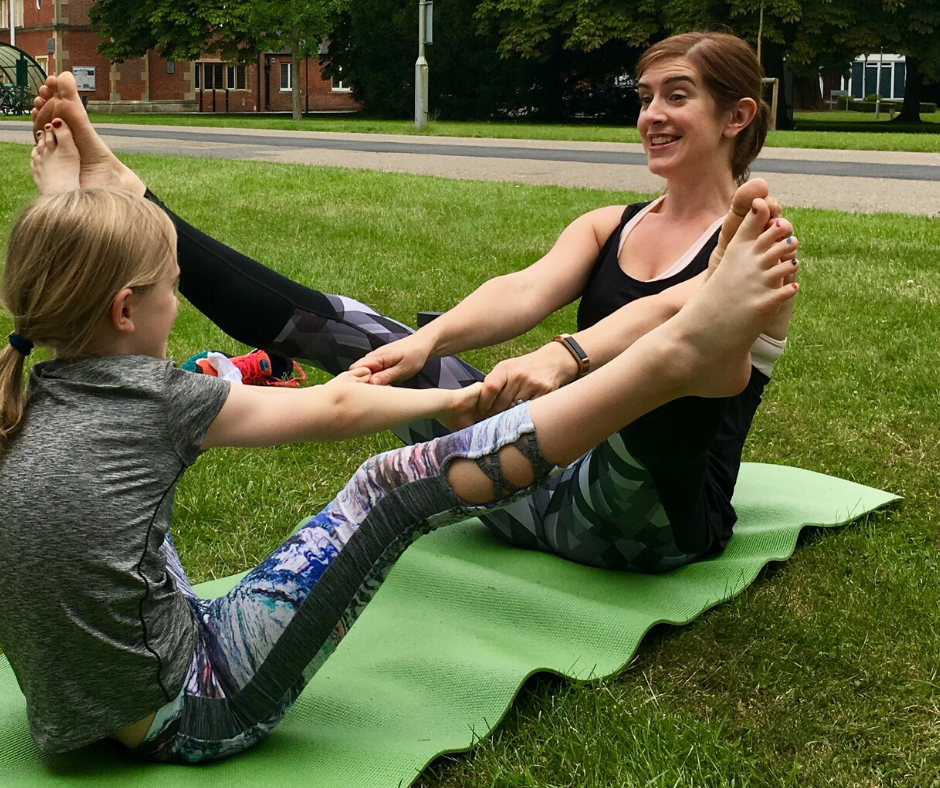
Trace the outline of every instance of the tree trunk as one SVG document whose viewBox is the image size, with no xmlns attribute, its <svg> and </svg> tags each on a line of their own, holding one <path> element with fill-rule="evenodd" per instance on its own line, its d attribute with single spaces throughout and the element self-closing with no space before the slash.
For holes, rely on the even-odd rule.
<svg viewBox="0 0 940 788">
<path fill-rule="evenodd" d="M 893 122 L 906 123 L 921 123 L 920 112 L 920 106 L 923 81 L 919 60 L 908 55 L 905 59 L 906 63 L 906 80 L 902 110 L 895 118 Z"/>
<path fill-rule="evenodd" d="M 779 79 L 778 105 L 777 109 L 776 130 L 790 130 L 794 128 L 793 121 L 793 74 L 787 70 L 784 58 L 785 50 L 782 45 L 764 41 L 762 47 L 762 63 L 767 77 L 775 77 Z"/>
<path fill-rule="evenodd" d="M 295 35 L 291 44 L 292 53 L 291 68 L 292 102 L 292 116 L 294 121 L 301 121 L 303 118 L 301 96 L 300 73 L 300 56 L 301 49 L 298 36 L 295 30 Z"/>
</svg>

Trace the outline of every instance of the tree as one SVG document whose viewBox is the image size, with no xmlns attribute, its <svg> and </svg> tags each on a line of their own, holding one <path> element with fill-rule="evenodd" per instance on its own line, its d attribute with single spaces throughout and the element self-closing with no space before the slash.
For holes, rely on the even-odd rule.
<svg viewBox="0 0 940 788">
<path fill-rule="evenodd" d="M 481 31 L 475 17 L 479 0 L 443 0 L 435 5 L 434 42 L 426 51 L 430 64 L 430 107 L 436 118 L 459 120 L 498 118 L 555 120 L 580 115 L 607 121 L 625 121 L 635 109 L 635 98 L 627 88 L 613 86 L 613 78 L 631 70 L 637 53 L 616 40 L 589 53 L 563 49 L 556 38 L 534 57 L 523 57 L 513 52 L 500 56 L 498 35 L 492 31 Z M 414 64 L 417 53 L 417 4 L 398 0 L 352 0 L 333 31 L 326 73 L 350 80 L 355 96 L 370 114 L 382 117 L 410 118 L 414 111 Z M 609 86 L 603 93 L 593 88 L 598 85 Z"/>
<path fill-rule="evenodd" d="M 349 0 L 215 0 L 142 0 L 132 3 L 122 0 L 97 0 L 89 12 L 90 20 L 106 40 L 98 47 L 101 54 L 116 62 L 145 55 L 148 50 L 154 49 L 169 60 L 193 60 L 208 52 L 218 51 L 223 59 L 229 62 L 249 63 L 260 52 L 281 50 L 286 44 L 292 51 L 292 100 L 294 120 L 301 120 L 299 61 L 301 57 L 318 54 L 321 40 L 328 36 L 339 13 Z"/>
<path fill-rule="evenodd" d="M 304 57 L 319 56 L 321 42 L 329 36 L 339 14 L 347 4 L 347 0 L 261 0 L 248 0 L 246 17 L 249 33 L 245 41 L 251 41 L 254 51 L 275 51 L 286 45 L 292 50 L 291 75 L 293 120 L 302 120 L 302 110 L 300 92 L 300 59 Z"/>
</svg>

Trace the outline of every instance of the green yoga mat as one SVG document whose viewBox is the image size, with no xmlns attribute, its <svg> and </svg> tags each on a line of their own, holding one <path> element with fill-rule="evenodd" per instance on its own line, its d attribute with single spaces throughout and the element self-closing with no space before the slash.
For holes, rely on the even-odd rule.
<svg viewBox="0 0 940 788">
<path fill-rule="evenodd" d="M 896 499 L 894 495 L 811 472 L 780 466 L 745 464 L 734 501 L 741 519 L 723 556 L 655 577 L 590 569 L 549 556 L 506 547 L 475 520 L 440 530 L 409 548 L 372 604 L 274 733 L 257 747 L 228 761 L 197 767 L 140 764 L 109 745 L 97 745 L 67 756 L 43 760 L 28 736 L 24 703 L 6 659 L 0 661 L 0 785 L 9 788 L 88 784 L 178 788 L 205 786 L 233 788 L 296 784 L 350 788 L 396 788 L 409 785 L 429 762 L 442 753 L 468 749 L 499 722 L 526 678 L 537 671 L 550 671 L 581 680 L 618 672 L 630 659 L 645 633 L 656 623 L 684 624 L 747 587 L 766 563 L 790 557 L 802 526 L 843 524 Z M 205 597 L 224 593 L 235 577 L 200 586 Z"/>
</svg>

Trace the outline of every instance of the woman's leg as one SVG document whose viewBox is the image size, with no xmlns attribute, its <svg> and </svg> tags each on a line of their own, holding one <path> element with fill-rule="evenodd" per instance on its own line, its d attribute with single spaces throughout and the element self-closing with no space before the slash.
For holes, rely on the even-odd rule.
<svg viewBox="0 0 940 788">
<path fill-rule="evenodd" d="M 412 329 L 350 298 L 323 293 L 306 287 L 285 277 L 201 232 L 171 212 L 151 192 L 146 196 L 160 205 L 174 221 L 178 237 L 178 260 L 181 272 L 180 291 L 192 304 L 229 335 L 241 342 L 309 363 L 335 375 L 347 370 L 349 365 L 370 351 L 413 333 Z M 419 373 L 399 385 L 411 388 L 461 388 L 483 379 L 484 374 L 454 356 L 429 361 Z M 446 429 L 435 421 L 423 420 L 395 429 L 396 435 L 409 445 L 446 434 Z"/>
</svg>

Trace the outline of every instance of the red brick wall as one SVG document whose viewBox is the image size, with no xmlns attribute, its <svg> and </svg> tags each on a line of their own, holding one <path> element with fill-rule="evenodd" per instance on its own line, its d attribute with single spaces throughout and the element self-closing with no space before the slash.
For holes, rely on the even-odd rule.
<svg viewBox="0 0 940 788">
<path fill-rule="evenodd" d="M 154 52 L 141 59 L 113 65 L 96 51 L 100 40 L 95 32 L 88 28 L 88 10 L 95 0 L 59 0 L 60 14 L 58 31 L 54 28 L 56 0 L 46 0 L 38 12 L 32 0 L 24 0 L 24 28 L 17 30 L 17 45 L 34 57 L 47 56 L 47 40 L 55 37 L 58 51 L 48 55 L 49 72 L 54 72 L 80 66 L 96 68 L 96 90 L 83 92 L 90 101 L 193 101 L 204 112 L 243 112 L 260 111 L 289 112 L 291 108 L 291 91 L 280 91 L 280 65 L 290 63 L 290 54 L 267 54 L 261 61 L 264 65 L 261 69 L 256 62 L 246 68 L 246 90 L 196 91 L 194 83 L 194 65 L 189 62 L 174 62 L 174 74 L 167 74 L 167 61 Z M 300 82 L 303 109 L 311 111 L 354 111 L 360 108 L 349 92 L 332 90 L 331 80 L 322 78 L 319 62 L 312 58 L 300 64 Z M 10 41 L 7 31 L 0 34 L 0 41 Z M 270 95 L 266 96 L 266 77 L 269 81 Z"/>
<path fill-rule="evenodd" d="M 168 74 L 168 62 L 156 53 L 152 51 L 148 54 L 150 79 L 149 86 L 149 97 L 151 101 L 177 101 L 193 98 L 193 67 L 190 61 L 173 61 L 173 74 Z"/>
<path fill-rule="evenodd" d="M 61 0 L 61 9 L 62 21 L 72 25 L 89 25 L 88 11 L 93 4 L 94 0 Z"/>
<path fill-rule="evenodd" d="M 92 30 L 65 30 L 61 35 L 61 52 L 56 65 L 56 70 L 67 70 L 77 66 L 88 66 L 95 67 L 96 87 L 94 92 L 83 92 L 82 95 L 93 101 L 109 101 L 111 97 L 111 63 L 96 51 L 100 39 Z"/>
<path fill-rule="evenodd" d="M 331 80 L 323 78 L 318 60 L 311 59 L 300 63 L 300 81 L 302 96 L 302 105 L 305 111 L 355 111 L 359 109 L 358 103 L 354 100 L 349 92 L 333 91 Z M 289 64 L 291 60 L 290 55 L 266 55 L 266 61 L 270 65 L 270 110 L 276 112 L 286 112 L 292 109 L 291 91 L 280 91 L 280 81 L 281 63 Z"/>
<path fill-rule="evenodd" d="M 117 96 L 112 95 L 112 99 L 117 99 L 125 101 L 136 101 L 149 100 L 148 89 L 148 72 L 146 59 L 129 60 L 115 66 L 117 74 L 112 90 L 112 94 L 117 93 Z"/>
</svg>

